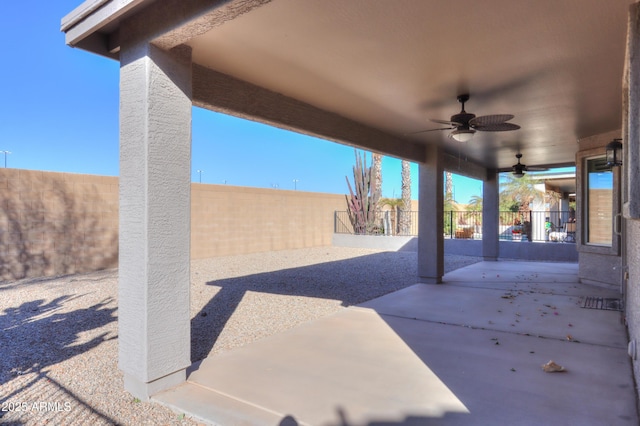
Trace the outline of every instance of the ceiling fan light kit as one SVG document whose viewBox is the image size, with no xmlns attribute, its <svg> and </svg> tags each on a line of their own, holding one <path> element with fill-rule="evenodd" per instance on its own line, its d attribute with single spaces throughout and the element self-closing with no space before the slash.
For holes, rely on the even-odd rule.
<svg viewBox="0 0 640 426">
<path fill-rule="evenodd" d="M 449 137 L 459 142 L 464 143 L 470 141 L 473 137 L 475 133 L 475 130 L 469 129 L 456 129 L 450 133 Z"/>
</svg>

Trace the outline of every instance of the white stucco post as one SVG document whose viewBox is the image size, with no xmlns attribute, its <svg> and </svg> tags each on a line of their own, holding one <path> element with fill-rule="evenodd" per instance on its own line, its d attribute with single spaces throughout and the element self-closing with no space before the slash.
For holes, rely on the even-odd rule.
<svg viewBox="0 0 640 426">
<path fill-rule="evenodd" d="M 426 157 L 425 162 L 419 165 L 419 203 L 418 268 L 418 281 L 424 283 L 441 283 L 444 272 L 444 223 L 443 218 L 444 200 L 443 189 L 444 157 L 442 149 L 436 145 L 429 145 L 426 149 Z"/>
<path fill-rule="evenodd" d="M 184 381 L 186 377 L 185 368 L 190 365 L 190 179 L 191 145 L 191 48 L 182 47 L 169 53 L 145 42 L 138 42 L 130 45 L 123 45 L 121 53 L 120 117 L 119 306 L 119 367 L 124 373 L 125 388 L 136 397 L 146 400 L 150 395 Z"/>
<path fill-rule="evenodd" d="M 494 170 L 488 170 L 487 177 L 483 182 L 483 197 L 482 248 L 482 254 L 485 261 L 494 261 L 498 259 L 499 253 L 499 174 Z"/>
</svg>

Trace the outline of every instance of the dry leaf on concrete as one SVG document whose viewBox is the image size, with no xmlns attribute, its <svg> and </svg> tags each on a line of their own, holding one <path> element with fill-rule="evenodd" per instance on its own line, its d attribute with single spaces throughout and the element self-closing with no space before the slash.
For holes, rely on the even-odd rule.
<svg viewBox="0 0 640 426">
<path fill-rule="evenodd" d="M 549 361 L 549 362 L 543 365 L 542 366 L 543 371 L 550 373 L 553 372 L 565 372 L 566 370 L 564 367 L 559 365 L 552 360 Z"/>
</svg>

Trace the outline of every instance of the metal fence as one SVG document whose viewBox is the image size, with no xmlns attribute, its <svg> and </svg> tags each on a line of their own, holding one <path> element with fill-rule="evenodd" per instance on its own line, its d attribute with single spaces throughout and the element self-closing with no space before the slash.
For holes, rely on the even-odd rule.
<svg viewBox="0 0 640 426">
<path fill-rule="evenodd" d="M 354 228 L 350 221 L 349 216 L 347 211 L 334 211 L 334 233 L 343 234 L 354 234 Z"/>
<path fill-rule="evenodd" d="M 540 211 L 500 211 L 499 216 L 499 236 L 500 240 L 540 242 L 544 241 L 557 242 L 575 242 L 575 218 L 572 211 L 554 211 L 550 212 Z M 482 212 L 464 211 L 445 211 L 443 216 L 445 238 L 452 239 L 482 239 Z M 368 235 L 418 235 L 418 211 L 402 212 L 386 211 L 381 213 L 375 223 L 369 226 Z M 354 229 L 347 211 L 336 211 L 334 217 L 334 232 L 342 234 L 354 234 Z M 401 214 L 409 214 L 407 230 L 401 229 Z"/>
<path fill-rule="evenodd" d="M 368 226 L 368 235 L 385 235 L 414 236 L 418 235 L 418 211 L 381 211 L 374 223 Z M 355 234 L 353 225 L 350 219 L 347 211 L 336 211 L 334 214 L 334 232 L 342 234 Z"/>
<path fill-rule="evenodd" d="M 444 230 L 445 238 L 454 239 L 482 239 L 482 212 L 466 211 L 462 212 L 456 211 L 444 211 Z"/>
<path fill-rule="evenodd" d="M 560 242 L 575 242 L 575 232 L 576 228 L 574 211 L 525 211 L 513 212 L 500 212 L 499 231 L 501 240 L 525 240 L 537 242 L 543 241 Z"/>
</svg>

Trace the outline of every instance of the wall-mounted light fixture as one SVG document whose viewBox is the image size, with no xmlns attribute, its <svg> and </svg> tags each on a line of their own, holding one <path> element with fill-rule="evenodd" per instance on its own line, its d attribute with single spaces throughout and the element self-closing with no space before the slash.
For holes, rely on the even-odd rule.
<svg viewBox="0 0 640 426">
<path fill-rule="evenodd" d="M 606 159 L 608 167 L 617 167 L 622 166 L 623 162 L 622 161 L 622 146 L 621 139 L 613 139 L 606 147 Z"/>
</svg>

